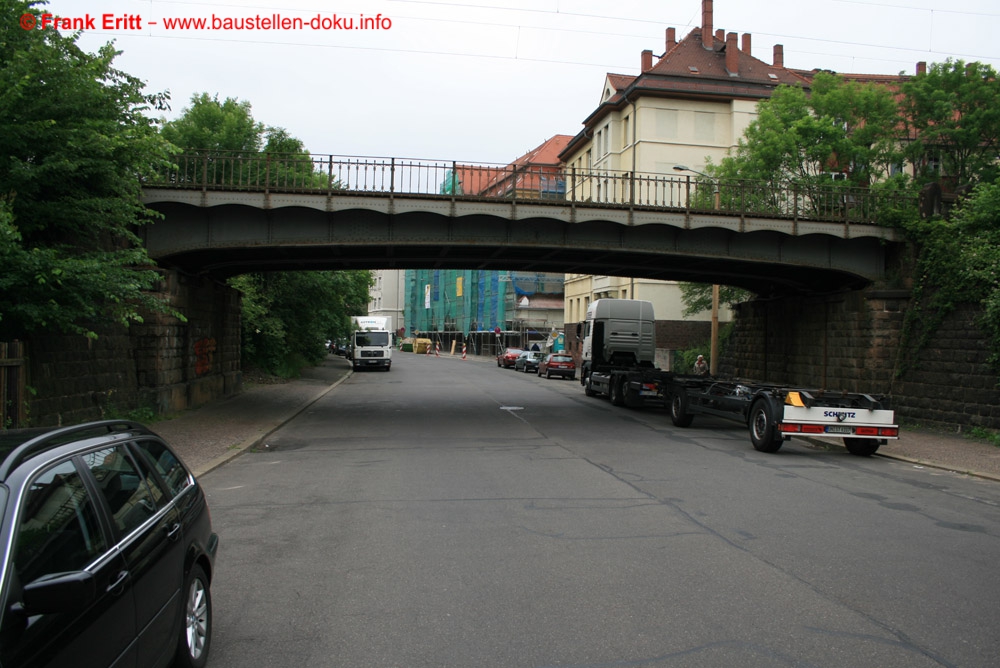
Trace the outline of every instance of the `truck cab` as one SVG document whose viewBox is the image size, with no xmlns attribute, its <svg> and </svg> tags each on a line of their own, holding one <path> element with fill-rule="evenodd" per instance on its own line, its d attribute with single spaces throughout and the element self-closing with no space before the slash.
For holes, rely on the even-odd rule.
<svg viewBox="0 0 1000 668">
<path fill-rule="evenodd" d="M 578 338 L 582 339 L 581 364 L 581 383 L 595 369 L 638 367 L 652 368 L 655 364 L 655 318 L 652 303 L 648 301 L 619 299 L 597 299 L 589 305 L 585 321 L 578 326 Z"/>
</svg>

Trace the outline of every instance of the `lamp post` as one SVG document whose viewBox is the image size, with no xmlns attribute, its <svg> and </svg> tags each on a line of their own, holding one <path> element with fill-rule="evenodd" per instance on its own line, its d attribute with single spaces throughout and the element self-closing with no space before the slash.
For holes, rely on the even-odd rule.
<svg viewBox="0 0 1000 668">
<path fill-rule="evenodd" d="M 718 317 L 719 308 L 720 288 L 719 284 L 712 284 L 712 291 L 711 335 L 710 346 L 710 373 L 713 377 L 717 374 L 718 340 L 718 330 L 719 326 Z M 720 208 L 720 192 L 718 180 L 702 172 L 695 170 L 683 165 L 676 165 L 672 168 L 676 171 L 686 171 L 694 173 L 712 181 L 714 188 L 713 192 L 714 196 L 714 208 L 717 212 Z"/>
</svg>

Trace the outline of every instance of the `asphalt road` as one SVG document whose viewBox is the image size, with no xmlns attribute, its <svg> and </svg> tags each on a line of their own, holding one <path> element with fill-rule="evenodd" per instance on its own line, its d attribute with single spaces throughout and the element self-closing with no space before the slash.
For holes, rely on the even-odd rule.
<svg viewBox="0 0 1000 668">
<path fill-rule="evenodd" d="M 991 666 L 1000 654 L 1000 487 L 996 483 L 791 441 L 773 456 L 755 452 L 741 426 L 704 420 L 688 430 L 673 427 L 665 413 L 614 408 L 606 400 L 585 397 L 578 382 L 540 379 L 487 364 L 399 355 L 391 372 L 356 373 L 266 440 L 266 444 L 202 476 L 222 541 L 214 584 L 215 630 L 209 668 L 397 667 L 868 666 Z"/>
</svg>

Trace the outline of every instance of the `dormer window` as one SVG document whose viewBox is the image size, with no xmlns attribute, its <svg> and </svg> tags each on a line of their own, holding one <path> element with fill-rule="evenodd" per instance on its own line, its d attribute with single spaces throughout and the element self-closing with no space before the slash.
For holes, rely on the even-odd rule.
<svg viewBox="0 0 1000 668">
<path fill-rule="evenodd" d="M 690 72 L 694 74 L 698 74 L 699 70 L 696 66 L 690 65 L 688 68 Z"/>
</svg>

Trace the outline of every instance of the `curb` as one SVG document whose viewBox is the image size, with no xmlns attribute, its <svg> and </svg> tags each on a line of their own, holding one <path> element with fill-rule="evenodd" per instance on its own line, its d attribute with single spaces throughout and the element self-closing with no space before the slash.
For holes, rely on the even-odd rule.
<svg viewBox="0 0 1000 668">
<path fill-rule="evenodd" d="M 255 447 L 280 428 L 310 407 L 310 406 L 330 392 L 353 375 L 353 369 L 348 369 L 346 374 L 329 386 L 321 390 L 312 398 L 305 401 L 297 408 L 277 420 L 260 435 L 251 437 L 240 444 L 232 447 L 225 453 L 192 471 L 196 478 L 208 473 Z"/>
<path fill-rule="evenodd" d="M 991 473 L 968 470 L 964 470 L 958 467 L 928 461 L 901 455 L 876 452 L 871 456 L 908 463 L 918 466 L 946 471 L 963 475 L 967 475 L 996 482 L 1000 482 L 1000 476 Z M 811 444 L 812 445 L 827 448 L 831 445 L 838 445 L 834 442 L 809 438 L 800 436 L 798 438 Z"/>
<path fill-rule="evenodd" d="M 938 463 L 934 463 L 901 455 L 887 454 L 876 452 L 874 456 L 908 463 L 928 468 L 948 471 L 954 473 L 976 477 L 996 482 L 1000 482 L 1000 476 L 991 473 L 968 470 L 964 470 L 960 468 Z"/>
</svg>

